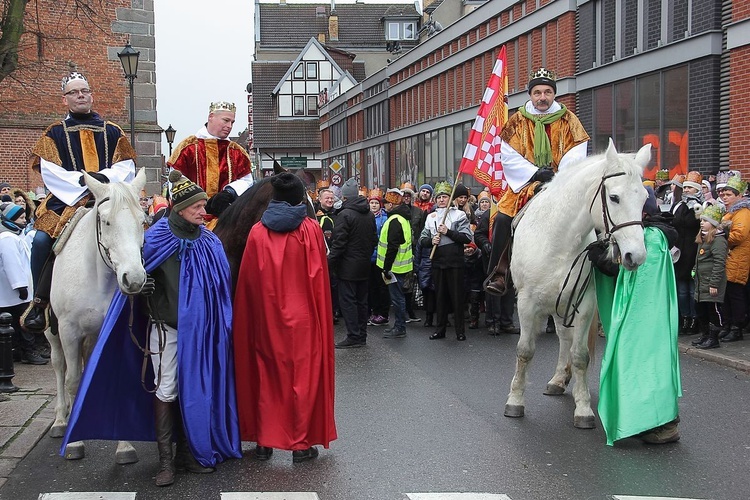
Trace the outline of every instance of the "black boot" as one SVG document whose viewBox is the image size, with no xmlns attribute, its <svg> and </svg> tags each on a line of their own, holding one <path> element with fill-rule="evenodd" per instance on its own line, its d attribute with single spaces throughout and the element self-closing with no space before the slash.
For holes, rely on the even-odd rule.
<svg viewBox="0 0 750 500">
<path fill-rule="evenodd" d="M 695 347 L 698 349 L 711 349 L 720 347 L 718 336 L 720 331 L 720 327 L 712 325 L 709 325 L 709 331 L 708 338 L 703 342 Z"/>
<path fill-rule="evenodd" d="M 733 342 L 743 340 L 743 333 L 741 327 L 737 326 L 732 326 L 728 335 L 722 339 L 723 342 Z"/>
<path fill-rule="evenodd" d="M 176 446 L 176 451 L 174 465 L 177 471 L 181 472 L 185 471 L 198 474 L 214 473 L 215 468 L 202 466 L 196 459 L 190 449 L 187 437 L 184 430 L 184 425 L 178 401 L 175 405 L 176 410 L 175 414 Z"/>
<path fill-rule="evenodd" d="M 719 333 L 718 337 L 720 341 L 723 341 L 730 333 L 731 327 L 727 323 L 722 329 Z"/>
<path fill-rule="evenodd" d="M 428 312 L 427 311 L 425 320 L 423 326 L 428 327 L 433 327 L 433 319 L 434 313 L 430 312 Z"/>
<path fill-rule="evenodd" d="M 154 402 L 155 427 L 160 469 L 155 478 L 155 484 L 158 486 L 168 486 L 174 483 L 175 468 L 172 460 L 173 456 L 172 449 L 172 436 L 174 417 L 173 407 L 174 403 L 170 403 L 164 402 L 155 397 Z"/>
<path fill-rule="evenodd" d="M 479 322 L 479 292 L 471 291 L 469 297 L 469 320 L 470 318 L 468 329 L 477 329 Z"/>
<path fill-rule="evenodd" d="M 48 301 L 39 298 L 35 298 L 27 310 L 21 318 L 22 327 L 29 332 L 39 334 L 43 333 L 48 327 Z"/>
</svg>

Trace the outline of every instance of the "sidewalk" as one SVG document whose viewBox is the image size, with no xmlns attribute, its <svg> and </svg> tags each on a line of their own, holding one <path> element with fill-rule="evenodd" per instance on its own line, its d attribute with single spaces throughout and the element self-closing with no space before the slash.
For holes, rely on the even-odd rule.
<svg viewBox="0 0 750 500">
<path fill-rule="evenodd" d="M 15 376 L 12 381 L 20 390 L 9 395 L 10 401 L 0 402 L 0 489 L 16 466 L 46 433 L 54 421 L 55 376 L 51 365 L 37 366 L 15 363 Z M 722 343 L 721 348 L 708 350 L 697 350 L 689 344 L 696 336 L 680 336 L 678 342 L 681 353 L 709 361 L 750 374 L 750 338 L 743 341 L 726 344 Z"/>
</svg>

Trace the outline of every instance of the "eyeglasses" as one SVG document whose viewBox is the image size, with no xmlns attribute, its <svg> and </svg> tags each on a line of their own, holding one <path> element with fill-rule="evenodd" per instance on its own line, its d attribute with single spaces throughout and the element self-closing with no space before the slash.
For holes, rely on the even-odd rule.
<svg viewBox="0 0 750 500">
<path fill-rule="evenodd" d="M 71 90 L 62 94 L 65 96 L 75 96 L 79 94 L 86 96 L 91 94 L 92 93 L 91 89 L 87 88 L 83 88 L 85 89 Z"/>
</svg>

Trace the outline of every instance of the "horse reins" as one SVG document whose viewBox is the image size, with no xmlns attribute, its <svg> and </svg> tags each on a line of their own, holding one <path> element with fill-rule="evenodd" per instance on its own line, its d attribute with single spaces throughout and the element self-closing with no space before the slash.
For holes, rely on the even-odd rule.
<svg viewBox="0 0 750 500">
<path fill-rule="evenodd" d="M 135 345 L 143 354 L 143 360 L 141 370 L 141 384 L 145 391 L 149 393 L 155 393 L 160 385 L 161 379 L 161 362 L 162 356 L 166 342 L 166 332 L 163 326 L 164 322 L 155 315 L 150 298 L 147 298 L 147 306 L 149 310 L 149 321 L 156 326 L 159 338 L 159 347 L 157 352 L 150 351 L 150 342 L 151 328 L 147 327 L 146 332 L 145 347 L 141 346 L 133 332 L 134 314 L 134 296 L 130 294 L 129 299 L 130 310 L 128 324 L 128 328 L 131 340 Z M 114 272 L 115 272 L 111 258 L 109 248 L 104 245 L 101 240 L 101 228 L 102 220 L 98 209 L 100 205 L 110 200 L 110 197 L 106 197 L 96 203 L 95 207 L 96 211 L 96 238 L 97 246 L 100 256 L 107 267 Z M 148 359 L 152 355 L 159 355 L 159 361 L 156 382 L 153 389 L 149 389 L 146 385 L 146 379 Z"/>
<path fill-rule="evenodd" d="M 603 175 L 589 207 L 589 213 L 592 209 L 598 194 L 600 195 L 602 210 L 602 217 L 605 230 L 604 237 L 595 241 L 588 245 L 576 256 L 566 277 L 556 300 L 556 311 L 558 311 L 563 294 L 574 270 L 583 256 L 588 253 L 592 245 L 610 241 L 614 232 L 625 227 L 635 225 L 643 227 L 643 220 L 629 221 L 617 224 L 612 219 L 608 209 L 605 181 L 610 178 L 625 175 L 625 171 Z M 589 286 L 591 279 L 592 265 L 584 277 L 584 265 L 581 264 L 572 289 L 567 301 L 564 315 L 562 315 L 564 327 L 571 327 L 576 315 L 579 311 L 579 307 Z"/>
</svg>

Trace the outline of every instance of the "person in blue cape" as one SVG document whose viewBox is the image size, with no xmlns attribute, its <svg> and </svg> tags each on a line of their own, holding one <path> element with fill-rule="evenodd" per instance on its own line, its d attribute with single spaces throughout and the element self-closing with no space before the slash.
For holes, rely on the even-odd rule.
<svg viewBox="0 0 750 500">
<path fill-rule="evenodd" d="M 159 487 L 174 483 L 175 470 L 199 473 L 213 472 L 215 465 L 228 458 L 241 458 L 241 448 L 235 388 L 233 353 L 231 336 L 232 316 L 230 270 L 222 245 L 218 238 L 202 226 L 207 196 L 204 191 L 177 171 L 171 171 L 173 209 L 169 216 L 161 219 L 145 233 L 144 259 L 149 278 L 141 296 L 132 301 L 117 291 L 114 296 L 95 347 L 84 372 L 79 390 L 74 402 L 61 454 L 69 442 L 90 439 L 141 441 L 157 441 L 160 469 L 154 480 Z M 150 345 L 151 354 L 146 377 L 141 381 L 141 370 L 144 354 L 132 341 L 129 325 L 131 305 L 134 309 L 132 332 L 141 346 Z M 150 379 L 157 386 L 155 396 L 146 391 L 142 385 L 150 385 Z M 178 441 L 173 461 L 172 445 L 173 437 Z"/>
</svg>

